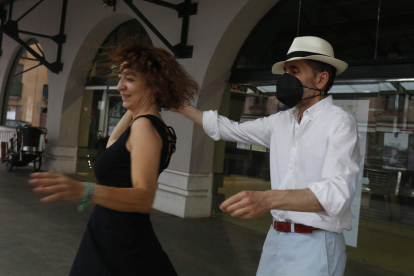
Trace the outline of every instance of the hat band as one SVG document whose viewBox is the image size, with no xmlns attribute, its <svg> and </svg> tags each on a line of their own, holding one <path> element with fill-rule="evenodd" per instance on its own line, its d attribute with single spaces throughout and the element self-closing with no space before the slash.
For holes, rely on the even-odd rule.
<svg viewBox="0 0 414 276">
<path fill-rule="evenodd" d="M 330 57 L 328 56 L 323 54 L 311 52 L 303 51 L 295 51 L 290 53 L 286 56 L 286 60 L 293 58 L 300 57 L 305 57 L 313 55 L 320 55 Z"/>
</svg>

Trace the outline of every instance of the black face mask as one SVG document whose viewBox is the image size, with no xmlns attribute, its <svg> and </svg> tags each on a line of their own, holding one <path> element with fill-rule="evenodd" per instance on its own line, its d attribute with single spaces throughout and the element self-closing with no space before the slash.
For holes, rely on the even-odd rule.
<svg viewBox="0 0 414 276">
<path fill-rule="evenodd" d="M 304 86 L 302 84 L 300 80 L 289 73 L 285 73 L 277 82 L 276 86 L 277 90 L 276 95 L 278 100 L 289 108 L 296 106 L 301 100 L 305 100 L 316 97 L 321 96 L 326 94 L 325 90 L 321 90 Z M 304 92 L 303 88 L 313 89 L 314 90 L 321 91 L 321 94 L 314 96 L 302 99 Z"/>
</svg>

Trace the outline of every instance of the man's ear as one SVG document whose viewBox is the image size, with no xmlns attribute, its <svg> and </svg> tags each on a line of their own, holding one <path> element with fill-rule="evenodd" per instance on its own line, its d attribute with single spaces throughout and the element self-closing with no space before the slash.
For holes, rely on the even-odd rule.
<svg viewBox="0 0 414 276">
<path fill-rule="evenodd" d="M 329 73 L 325 71 L 320 73 L 317 76 L 316 82 L 315 84 L 317 89 L 322 90 L 324 89 L 329 79 Z"/>
</svg>

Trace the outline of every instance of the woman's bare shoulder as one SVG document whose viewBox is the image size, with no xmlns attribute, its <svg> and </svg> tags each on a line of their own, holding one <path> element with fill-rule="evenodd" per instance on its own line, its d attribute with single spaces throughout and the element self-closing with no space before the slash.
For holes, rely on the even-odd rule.
<svg viewBox="0 0 414 276">
<path fill-rule="evenodd" d="M 140 147 L 140 146 L 144 145 L 162 147 L 162 141 L 161 137 L 154 126 L 150 119 L 142 117 L 135 120 L 131 125 L 131 129 L 130 134 L 127 141 L 127 149 L 131 151 L 134 146 Z"/>
</svg>

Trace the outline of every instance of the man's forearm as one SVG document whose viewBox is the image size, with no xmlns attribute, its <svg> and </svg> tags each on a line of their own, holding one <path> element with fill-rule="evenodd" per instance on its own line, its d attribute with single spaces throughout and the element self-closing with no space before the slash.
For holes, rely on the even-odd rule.
<svg viewBox="0 0 414 276">
<path fill-rule="evenodd" d="M 323 207 L 318 200 L 314 193 L 309 189 L 302 189 L 298 190 L 272 190 L 266 191 L 267 202 L 269 209 L 273 209 L 290 211 L 307 212 L 318 212 L 325 211 Z"/>
<path fill-rule="evenodd" d="M 183 115 L 194 122 L 201 126 L 203 126 L 203 121 L 202 123 L 203 117 L 203 111 L 202 111 L 191 105 L 189 105 L 179 110 L 179 113 Z"/>
</svg>

